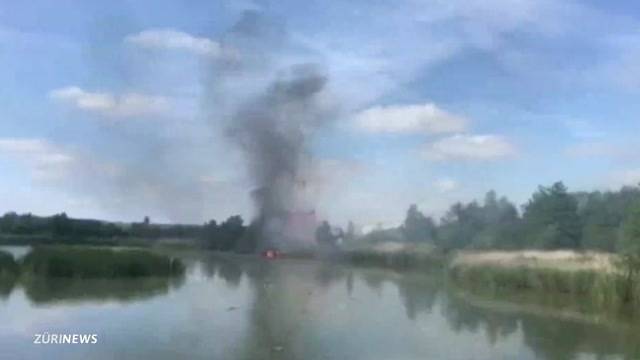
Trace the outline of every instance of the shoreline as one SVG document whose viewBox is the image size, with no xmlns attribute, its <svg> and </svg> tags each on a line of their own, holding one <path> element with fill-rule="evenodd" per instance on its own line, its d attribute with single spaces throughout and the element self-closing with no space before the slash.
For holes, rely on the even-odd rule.
<svg viewBox="0 0 640 360">
<path fill-rule="evenodd" d="M 508 292 L 525 294 L 537 292 L 552 295 L 558 294 L 576 298 L 583 308 L 591 312 L 607 312 L 621 308 L 640 309 L 640 286 L 635 286 L 639 279 L 625 279 L 615 265 L 617 256 L 609 253 L 590 252 L 525 250 L 521 251 L 459 251 L 446 254 L 440 251 L 408 247 L 397 248 L 392 251 L 382 251 L 371 248 L 349 249 L 328 254 L 305 252 L 284 253 L 276 259 L 265 259 L 259 254 L 246 254 L 205 249 L 195 246 L 177 246 L 157 242 L 149 246 L 124 246 L 134 248 L 146 248 L 150 250 L 162 252 L 166 250 L 184 252 L 184 254 L 195 253 L 245 260 L 282 261 L 319 261 L 352 266 L 377 268 L 397 271 L 428 272 L 438 273 L 455 285 L 471 292 L 477 292 L 478 288 L 486 295 Z M 121 247 L 125 244 L 109 245 L 102 243 L 68 245 L 64 243 L 45 244 L 14 243 L 10 246 L 62 246 L 81 247 L 85 246 L 103 248 Z"/>
</svg>

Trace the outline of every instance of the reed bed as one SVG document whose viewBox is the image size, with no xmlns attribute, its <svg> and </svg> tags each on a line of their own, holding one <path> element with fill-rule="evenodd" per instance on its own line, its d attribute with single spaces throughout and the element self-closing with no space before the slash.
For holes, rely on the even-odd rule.
<svg viewBox="0 0 640 360">
<path fill-rule="evenodd" d="M 453 282 L 471 290 L 480 290 L 484 292 L 497 292 L 514 291 L 544 294 L 563 294 L 580 302 L 591 308 L 613 308 L 628 307 L 640 309 L 640 285 L 638 277 L 629 277 L 617 267 L 617 259 L 615 255 L 598 253 L 580 253 L 569 251 L 544 252 L 540 251 L 521 251 L 519 252 L 495 252 L 477 253 L 467 252 L 456 255 L 449 264 L 448 273 Z"/>
</svg>

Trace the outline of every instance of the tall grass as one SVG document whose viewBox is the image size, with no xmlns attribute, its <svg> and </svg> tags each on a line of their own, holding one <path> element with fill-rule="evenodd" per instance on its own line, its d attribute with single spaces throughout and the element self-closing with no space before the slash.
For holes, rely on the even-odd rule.
<svg viewBox="0 0 640 360">
<path fill-rule="evenodd" d="M 178 260 L 162 255 L 143 250 L 126 249 L 118 250 L 103 248 L 92 248 L 65 246 L 57 246 L 55 247 L 36 247 L 22 259 L 22 271 L 27 274 L 41 276 L 71 278 L 130 278 L 154 276 L 169 276 L 184 273 L 184 265 Z"/>
<path fill-rule="evenodd" d="M 545 296 L 564 295 L 587 310 L 618 309 L 631 309 L 640 308 L 640 293 L 637 286 L 631 285 L 639 279 L 628 279 L 618 272 L 587 269 L 572 270 L 527 266 L 505 266 L 485 264 L 468 265 L 462 264 L 457 264 L 449 267 L 449 276 L 455 283 L 473 291 L 488 292 L 495 293 L 513 291 L 532 294 L 537 294 L 541 299 Z"/>
</svg>

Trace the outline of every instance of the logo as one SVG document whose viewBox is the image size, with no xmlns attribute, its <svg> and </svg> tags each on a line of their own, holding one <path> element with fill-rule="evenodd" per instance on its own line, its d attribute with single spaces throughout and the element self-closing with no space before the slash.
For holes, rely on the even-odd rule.
<svg viewBox="0 0 640 360">
<path fill-rule="evenodd" d="M 98 342 L 98 338 L 97 334 L 50 334 L 47 332 L 39 334 L 34 334 L 34 344 L 95 344 Z"/>
</svg>

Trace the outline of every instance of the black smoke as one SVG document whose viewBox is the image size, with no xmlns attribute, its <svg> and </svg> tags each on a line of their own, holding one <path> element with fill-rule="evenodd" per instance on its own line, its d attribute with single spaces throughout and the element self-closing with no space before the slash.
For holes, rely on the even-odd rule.
<svg viewBox="0 0 640 360">
<path fill-rule="evenodd" d="M 252 194 L 257 207 L 261 241 L 258 247 L 286 247 L 292 245 L 286 243 L 291 234 L 285 234 L 290 215 L 295 212 L 314 211 L 301 205 L 300 193 L 305 191 L 305 185 L 309 180 L 304 170 L 311 160 L 311 155 L 307 147 L 310 136 L 327 121 L 327 112 L 320 103 L 319 98 L 326 85 L 328 78 L 316 66 L 307 64 L 293 66 L 283 75 L 279 77 L 256 99 L 249 102 L 239 110 L 233 119 L 233 124 L 229 131 L 229 135 L 242 149 L 245 153 L 251 177 L 255 182 L 256 188 Z"/>
</svg>

